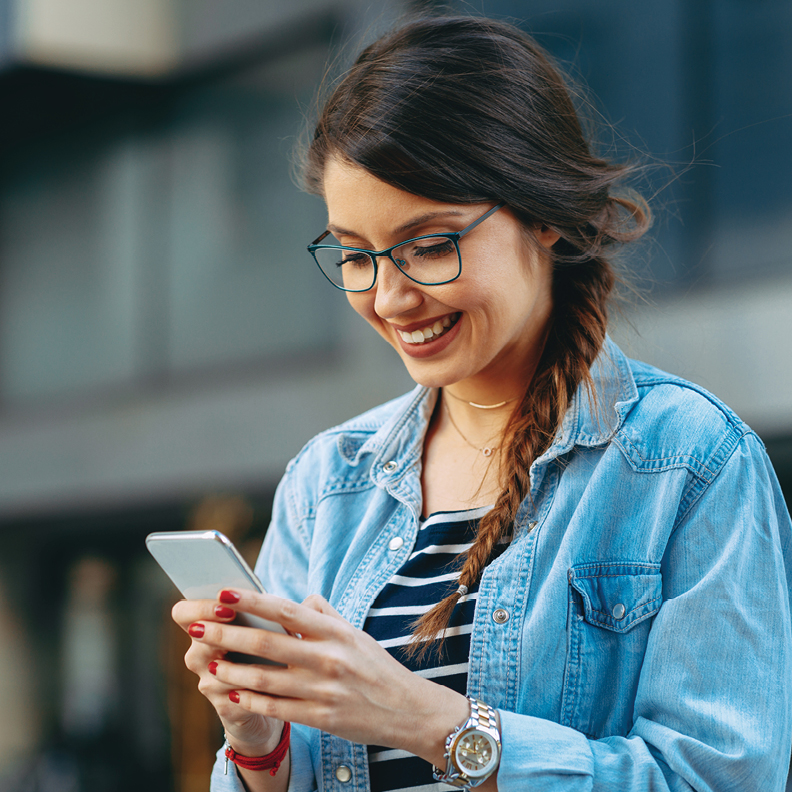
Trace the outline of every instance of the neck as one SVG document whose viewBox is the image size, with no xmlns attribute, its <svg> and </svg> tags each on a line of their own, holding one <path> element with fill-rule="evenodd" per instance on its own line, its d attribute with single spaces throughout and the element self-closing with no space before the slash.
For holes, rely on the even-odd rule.
<svg viewBox="0 0 792 792">
<path fill-rule="evenodd" d="M 510 415 L 523 397 L 527 384 L 532 381 L 538 362 L 538 349 L 536 354 L 532 354 L 521 367 L 509 366 L 504 363 L 494 364 L 485 372 L 480 372 L 478 375 L 455 382 L 442 388 L 443 395 L 450 397 L 448 401 L 462 403 L 480 411 L 491 411 Z"/>
<path fill-rule="evenodd" d="M 445 388 L 445 395 L 449 396 L 458 401 L 465 403 L 471 407 L 482 410 L 491 410 L 503 408 L 512 402 L 516 401 L 516 397 L 506 399 L 493 403 L 479 403 L 454 394 L 451 390 Z"/>
<path fill-rule="evenodd" d="M 462 403 L 479 410 L 500 410 L 506 412 L 513 408 L 519 397 L 510 393 L 501 394 L 492 392 L 478 391 L 468 388 L 461 388 L 457 386 L 442 388 L 444 396 L 448 396 L 451 400 Z"/>
<path fill-rule="evenodd" d="M 500 447 L 503 443 L 503 436 L 512 414 L 518 402 L 517 398 L 510 399 L 506 404 L 490 409 L 483 409 L 479 406 L 472 405 L 469 400 L 461 400 L 455 396 L 448 398 L 450 394 L 444 387 L 440 395 L 443 411 L 451 423 L 456 425 L 456 431 L 460 431 L 473 445 L 479 448 L 486 446 L 496 446 Z"/>
</svg>

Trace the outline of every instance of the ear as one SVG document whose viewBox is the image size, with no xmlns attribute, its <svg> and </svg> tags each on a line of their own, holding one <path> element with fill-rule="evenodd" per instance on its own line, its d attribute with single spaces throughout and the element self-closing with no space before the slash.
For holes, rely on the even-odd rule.
<svg viewBox="0 0 792 792">
<path fill-rule="evenodd" d="M 560 238 L 560 234 L 545 224 L 538 226 L 535 232 L 535 237 L 542 246 L 548 249 L 552 247 Z"/>
</svg>

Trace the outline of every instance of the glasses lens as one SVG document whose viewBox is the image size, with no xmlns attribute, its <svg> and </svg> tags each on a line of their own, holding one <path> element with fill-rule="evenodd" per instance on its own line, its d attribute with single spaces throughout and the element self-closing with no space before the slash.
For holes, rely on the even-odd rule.
<svg viewBox="0 0 792 792">
<path fill-rule="evenodd" d="M 315 249 L 314 255 L 320 267 L 329 280 L 339 287 L 347 290 L 360 291 L 371 288 L 374 282 L 375 272 L 373 261 L 368 254 L 346 249 L 322 248 Z M 327 239 L 327 244 L 336 244 L 335 240 Z"/>
<path fill-rule="evenodd" d="M 429 237 L 411 241 L 393 250 L 393 257 L 402 271 L 417 282 L 428 285 L 444 283 L 459 277 L 461 266 L 458 248 L 451 238 L 439 237 Z"/>
</svg>

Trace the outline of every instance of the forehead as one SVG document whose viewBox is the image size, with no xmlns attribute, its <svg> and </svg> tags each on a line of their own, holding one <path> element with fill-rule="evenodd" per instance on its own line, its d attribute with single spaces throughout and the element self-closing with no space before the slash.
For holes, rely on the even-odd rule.
<svg viewBox="0 0 792 792">
<path fill-rule="evenodd" d="M 455 204 L 443 203 L 409 193 L 384 182 L 361 167 L 336 158 L 330 158 L 325 169 L 324 180 L 324 196 L 328 211 L 329 225 L 342 229 L 347 229 L 362 235 L 368 235 L 375 231 L 381 233 L 387 229 L 395 229 L 417 216 L 438 211 L 460 209 Z"/>
</svg>

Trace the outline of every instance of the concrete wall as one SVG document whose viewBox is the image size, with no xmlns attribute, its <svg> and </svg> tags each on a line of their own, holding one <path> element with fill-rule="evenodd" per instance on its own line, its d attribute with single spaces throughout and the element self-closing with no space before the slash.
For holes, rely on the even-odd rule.
<svg viewBox="0 0 792 792">
<path fill-rule="evenodd" d="M 792 272 L 787 277 L 744 282 L 700 293 L 685 294 L 658 299 L 656 303 L 634 309 L 614 325 L 613 336 L 631 356 L 645 360 L 704 386 L 728 404 L 764 438 L 792 437 Z"/>
</svg>

